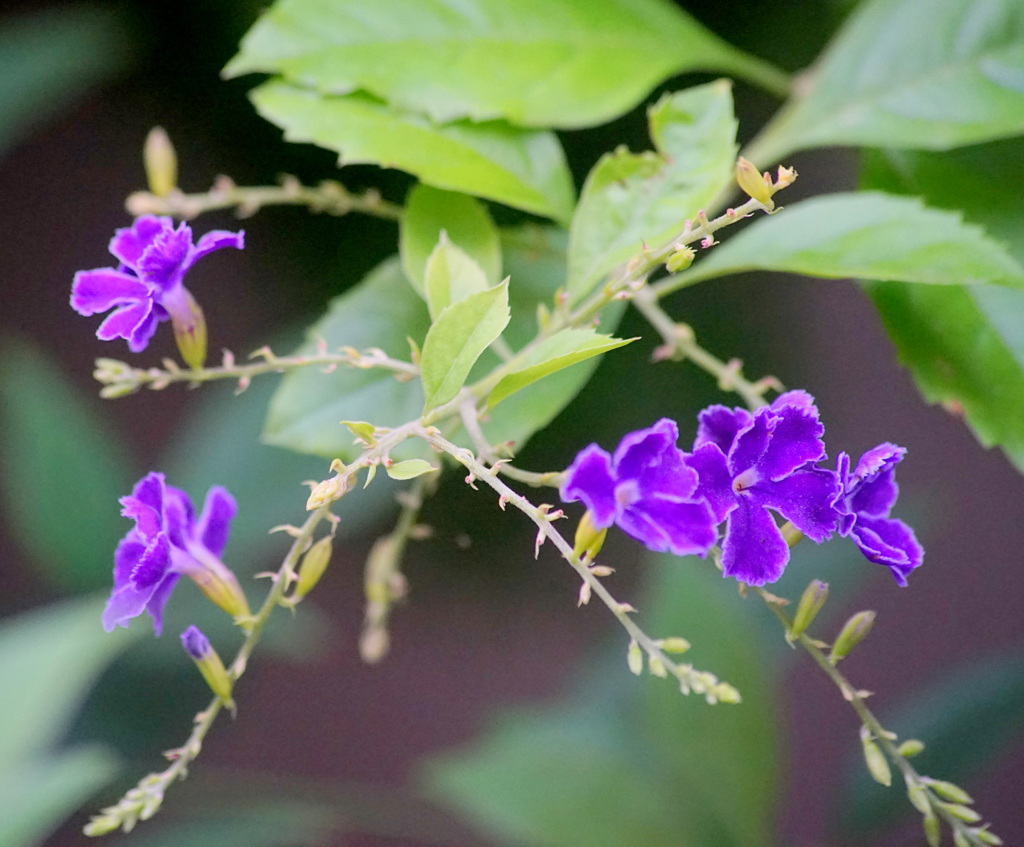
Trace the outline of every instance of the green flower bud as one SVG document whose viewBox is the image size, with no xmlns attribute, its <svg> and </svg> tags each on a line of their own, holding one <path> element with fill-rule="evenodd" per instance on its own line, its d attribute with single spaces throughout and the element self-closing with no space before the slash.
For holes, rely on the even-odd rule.
<svg viewBox="0 0 1024 847">
<path fill-rule="evenodd" d="M 961 804 L 971 804 L 974 802 L 970 795 L 964 790 L 958 786 L 950 782 L 926 778 L 925 781 L 929 788 L 945 800 Z"/>
<path fill-rule="evenodd" d="M 869 772 L 875 781 L 887 787 L 891 785 L 892 776 L 890 766 L 883 752 L 875 742 L 866 737 L 862 741 L 864 756 Z"/>
<path fill-rule="evenodd" d="M 666 269 L 671 273 L 675 273 L 686 269 L 691 265 L 696 255 L 694 250 L 688 246 L 684 245 L 675 249 L 666 261 Z"/>
<path fill-rule="evenodd" d="M 789 633 L 790 637 L 795 637 L 804 633 L 827 601 L 829 587 L 827 583 L 814 579 L 805 589 L 798 604 Z"/>
<path fill-rule="evenodd" d="M 183 294 L 187 302 L 187 311 L 180 314 L 172 313 L 171 318 L 176 343 L 183 360 L 192 370 L 198 370 L 202 368 L 205 362 L 207 346 L 207 334 L 205 318 L 202 310 L 189 291 L 183 289 Z"/>
<path fill-rule="evenodd" d="M 167 133 L 162 127 L 154 127 L 148 134 L 144 143 L 143 156 L 148 185 L 151 193 L 162 198 L 177 186 L 177 162 L 176 153 Z"/>
<path fill-rule="evenodd" d="M 738 157 L 735 169 L 735 178 L 740 188 L 753 199 L 757 201 L 769 211 L 775 208 L 772 198 L 774 191 L 774 185 L 762 175 L 752 163 L 743 157 Z"/>
<path fill-rule="evenodd" d="M 300 565 L 296 587 L 289 599 L 292 605 L 301 601 L 317 584 L 324 572 L 330 560 L 332 553 L 332 538 L 328 535 L 320 539 L 307 551 Z"/>
<path fill-rule="evenodd" d="M 923 826 L 928 847 L 940 847 L 941 841 L 941 835 L 940 822 L 933 812 L 930 811 L 923 816 Z"/>
<path fill-rule="evenodd" d="M 876 613 L 872 611 L 862 611 L 852 616 L 843 627 L 833 646 L 828 659 L 833 665 L 846 656 L 867 636 L 871 629 Z"/>
<path fill-rule="evenodd" d="M 212 647 L 209 641 L 197 627 L 191 625 L 182 633 L 181 640 L 184 649 L 193 660 L 211 690 L 229 709 L 234 710 L 234 703 L 232 699 L 232 682 L 219 655 Z"/>
<path fill-rule="evenodd" d="M 911 758 L 921 753 L 925 748 L 924 743 L 917 739 L 908 739 L 900 744 L 898 748 L 899 753 L 907 758 Z"/>
<path fill-rule="evenodd" d="M 633 674 L 639 676 L 643 670 L 643 653 L 640 646 L 635 640 L 631 640 L 629 646 L 627 656 L 628 667 Z"/>
<path fill-rule="evenodd" d="M 581 519 L 576 530 L 574 542 L 574 553 L 577 557 L 581 557 L 583 561 L 592 561 L 600 551 L 607 535 L 607 528 L 599 529 L 594 525 L 592 513 L 588 509 Z"/>
</svg>

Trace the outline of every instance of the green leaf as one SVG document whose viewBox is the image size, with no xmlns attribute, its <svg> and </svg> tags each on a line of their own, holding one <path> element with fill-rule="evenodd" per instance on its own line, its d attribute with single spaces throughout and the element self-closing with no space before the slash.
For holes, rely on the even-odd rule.
<svg viewBox="0 0 1024 847">
<path fill-rule="evenodd" d="M 572 182 L 559 142 L 552 132 L 521 129 L 499 121 L 435 124 L 420 114 L 396 110 L 362 92 L 343 96 L 322 95 L 287 83 L 271 81 L 249 93 L 260 115 L 283 128 L 289 141 L 310 142 L 339 153 L 344 164 L 368 163 L 403 169 L 434 187 L 473 194 L 564 222 L 570 218 L 574 201 Z"/>
<path fill-rule="evenodd" d="M 364 420 L 381 427 L 395 427 L 420 417 L 424 399 L 418 381 L 398 382 L 392 372 L 380 369 L 341 368 L 326 374 L 315 368 L 293 370 L 283 378 L 270 403 L 262 438 L 269 444 L 350 462 L 360 454 L 361 448 L 353 445 L 352 433 L 338 422 L 345 420 Z M 322 340 L 331 349 L 347 345 L 361 351 L 376 346 L 395 358 L 406 358 L 409 350 L 408 339 L 422 340 L 430 326 L 424 302 L 411 293 L 396 256 L 381 264 L 356 286 L 332 301 L 326 315 L 306 330 L 306 341 L 295 354 L 314 353 Z"/>
<path fill-rule="evenodd" d="M 6 16 L 0 31 L 0 153 L 4 152 L 37 124 L 67 106 L 91 88 L 122 70 L 131 56 L 131 40 L 126 37 L 119 17 L 110 10 L 76 3 L 20 16 Z"/>
<path fill-rule="evenodd" d="M 564 329 L 539 344 L 524 361 L 523 366 L 503 377 L 489 395 L 488 406 L 492 408 L 511 395 L 538 380 L 585 360 L 625 345 L 637 339 L 618 339 L 599 334 L 594 329 Z"/>
<path fill-rule="evenodd" d="M 442 231 L 438 244 L 431 253 L 426 265 L 425 286 L 429 311 L 432 319 L 436 320 L 445 308 L 470 296 L 485 291 L 488 287 L 488 281 L 482 268 L 464 251 L 449 241 L 446 233 Z"/>
<path fill-rule="evenodd" d="M 507 281 L 450 305 L 443 310 L 428 332 L 423 345 L 421 360 L 421 375 L 425 397 L 424 414 L 454 398 L 464 384 L 474 364 L 487 347 L 500 336 L 510 319 Z"/>
<path fill-rule="evenodd" d="M 754 223 L 702 258 L 684 276 L 687 284 L 734 273 L 760 269 L 796 273 L 814 277 L 886 280 L 944 285 L 972 285 L 984 282 L 1024 289 L 1024 269 L 979 227 L 964 222 L 959 214 L 926 207 L 919 200 L 875 192 L 838 193 L 810 199 Z"/>
<path fill-rule="evenodd" d="M 631 109 L 659 82 L 686 70 L 712 70 L 746 76 L 776 88 L 784 86 L 780 73 L 717 38 L 688 15 L 663 0 L 576 0 L 469 0 L 456 6 L 439 0 L 379 0 L 369 6 L 359 0 L 278 0 L 243 39 L 240 52 L 223 71 L 228 77 L 254 71 L 282 74 L 286 79 L 331 95 L 363 90 L 402 109 L 421 112 L 439 123 L 467 117 L 478 122 L 502 117 L 518 125 L 569 128 L 601 124 Z"/>
<path fill-rule="evenodd" d="M 484 205 L 468 195 L 440 190 L 427 185 L 418 184 L 409 192 L 400 225 L 400 251 L 403 269 L 414 288 L 423 295 L 426 263 L 444 231 L 452 242 L 468 253 L 483 270 L 487 280 L 497 281 L 501 274 L 501 248 L 499 234 Z"/>
<path fill-rule="evenodd" d="M 860 5 L 807 78 L 807 92 L 787 109 L 758 142 L 761 163 L 775 161 L 793 150 L 840 144 L 942 150 L 1020 134 L 1024 131 L 1024 7 L 1016 0 L 871 0 Z"/>
<path fill-rule="evenodd" d="M 119 515 L 118 498 L 130 493 L 133 479 L 126 470 L 131 466 L 119 435 L 106 426 L 98 411 L 99 401 L 81 396 L 44 352 L 24 342 L 5 342 L 0 360 L 0 419 L 4 436 L 0 441 L 3 470 L 0 479 L 12 529 L 19 541 L 54 583 L 74 591 L 90 590 L 109 584 L 114 547 L 130 525 Z"/>
<path fill-rule="evenodd" d="M 429 760 L 420 775 L 428 790 L 497 840 L 534 847 L 620 847 L 625 844 L 661 845 L 714 844 L 720 847 L 762 847 L 771 828 L 777 782 L 763 777 L 777 768 L 779 743 L 770 673 L 746 619 L 750 611 L 712 569 L 693 560 L 658 557 L 643 605 L 645 629 L 659 634 L 684 636 L 693 642 L 693 661 L 740 686 L 745 700 L 740 706 L 709 706 L 698 697 L 684 697 L 670 681 L 632 677 L 625 664 L 625 635 L 574 689 L 568 700 L 546 708 L 521 709 L 503 714 L 473 746 Z"/>
<path fill-rule="evenodd" d="M 1007 654 L 974 661 L 967 665 L 944 671 L 941 679 L 917 692 L 882 717 L 885 726 L 899 733 L 901 738 L 917 738 L 925 743 L 925 750 L 914 758 L 914 766 L 920 772 L 962 785 L 995 763 L 1020 736 L 1020 716 L 1024 710 L 1024 663 L 1018 655 Z M 877 790 L 863 774 L 863 764 L 851 762 L 844 788 L 837 801 L 844 820 L 842 830 L 855 843 L 871 843 L 873 833 L 890 828 L 894 821 L 908 813 L 904 792 Z"/>
<path fill-rule="evenodd" d="M 731 84 L 723 80 L 664 97 L 649 110 L 650 133 L 658 153 L 632 154 L 623 149 L 604 155 L 588 176 L 570 229 L 568 290 L 572 304 L 584 299 L 610 270 L 639 253 L 644 244 L 658 246 L 680 233 L 686 220 L 708 205 L 731 180 L 736 153 L 736 121 L 733 115 Z"/>
<path fill-rule="evenodd" d="M 398 462 L 397 462 L 385 468 L 389 477 L 396 480 L 408 480 L 438 470 L 436 466 L 425 460 L 419 459 L 412 459 Z"/>
<path fill-rule="evenodd" d="M 890 283 L 877 283 L 867 286 L 903 364 L 909 368 L 925 397 L 963 415 L 966 422 L 984 446 L 1000 446 L 1017 468 L 1024 472 L 1024 292 L 993 286 L 928 288 Z M 962 208 L 968 219 L 984 225 L 994 236 L 1006 240 L 1010 255 L 1024 262 L 1024 198 L 1019 191 L 1018 165 L 1024 155 L 1024 141 L 1014 140 L 943 154 L 879 154 L 872 158 L 866 177 L 870 184 L 923 195 L 931 202 Z"/>
</svg>

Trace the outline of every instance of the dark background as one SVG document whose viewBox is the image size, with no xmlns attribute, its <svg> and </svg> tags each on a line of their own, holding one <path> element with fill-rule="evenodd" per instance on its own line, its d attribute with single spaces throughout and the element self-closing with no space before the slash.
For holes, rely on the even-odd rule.
<svg viewBox="0 0 1024 847">
<path fill-rule="evenodd" d="M 575 611 L 576 581 L 556 558 L 531 559 L 532 535 L 525 521 L 498 513 L 488 495 L 476 495 L 451 481 L 425 513 L 436 537 L 409 551 L 410 603 L 394 615 L 392 655 L 379 667 L 362 666 L 355 648 L 361 619 L 361 565 L 373 535 L 349 540 L 314 598 L 328 635 L 303 664 L 258 655 L 238 692 L 244 707 L 237 721 L 216 726 L 193 773 L 214 785 L 259 772 L 275 785 L 389 785 L 369 806 L 396 803 L 391 832 L 346 838 L 346 845 L 418 844 L 413 831 L 437 828 L 433 843 L 475 843 L 457 823 L 402 805 L 400 787 L 420 757 L 472 739 L 493 707 L 555 697 L 597 642 L 618 637 L 614 621 L 599 607 Z M 881 693 L 872 701 L 884 719 L 886 705 L 997 649 L 1020 650 L 1024 635 L 1020 613 L 1023 481 L 999 451 L 982 449 L 957 417 L 924 403 L 898 363 L 869 302 L 854 284 L 749 275 L 679 294 L 668 309 L 693 324 L 705 345 L 722 357 L 741 356 L 751 376 L 769 372 L 816 395 L 830 440 L 855 455 L 883 440 L 906 445 L 910 454 L 900 468 L 904 516 L 913 518 L 927 552 L 926 564 L 903 591 L 881 576 L 832 603 L 878 611 L 875 631 L 846 667 L 858 684 Z M 115 227 L 128 225 L 123 197 L 144 185 L 139 149 L 150 126 L 166 126 L 179 150 L 181 187 L 201 191 L 221 172 L 244 184 L 266 184 L 284 171 L 311 181 L 336 175 L 333 153 L 282 143 L 279 130 L 257 118 L 244 96 L 253 79 L 220 82 L 218 72 L 263 4 L 181 1 L 115 5 L 123 25 L 121 71 L 59 113 L 33 125 L 0 161 L 0 255 L 3 271 L 0 325 L 4 338 L 28 339 L 56 361 L 85 393 L 96 392 L 90 374 L 95 355 L 129 356 L 95 341 L 95 322 L 73 315 L 66 303 L 74 271 L 107 264 L 106 244 Z M 245 221 L 248 248 L 241 254 L 208 260 L 194 286 L 211 324 L 211 350 L 227 347 L 241 355 L 316 317 L 328 298 L 354 283 L 395 247 L 395 225 L 355 216 L 339 219 L 273 208 Z M 563 467 L 591 439 L 611 447 L 622 433 L 667 414 L 685 421 L 716 396 L 712 382 L 683 364 L 649 365 L 650 344 L 639 343 L 610 358 L 578 401 L 519 457 L 519 465 L 540 469 Z M 857 751 L 855 718 L 824 677 L 807 661 L 794 663 L 783 684 L 789 767 L 779 817 L 782 844 L 824 844 L 841 764 Z M 846 4 L 806 2 L 747 2 L 695 7 L 695 15 L 726 39 L 795 71 L 813 59 Z M 121 699 L 126 729 L 83 725 L 139 761 L 128 777 L 154 766 L 155 752 L 179 741 L 202 691 L 173 676 L 153 683 L 163 705 L 150 708 L 151 693 L 107 687 L 104 704 Z M 139 475 L 150 468 L 165 441 L 182 429 L 195 394 L 174 387 L 102 405 L 124 434 Z M 1024 840 L 1024 757 L 1018 740 L 966 785 L 1008 845 Z M 2 614 L 12 614 L 60 596 L 13 539 L 4 536 Z M 563 136 L 578 181 L 601 153 L 624 141 L 634 150 L 648 146 L 640 109 L 612 125 Z M 855 161 L 841 150 L 794 156 L 801 178 L 786 201 L 855 184 Z M 398 202 L 410 183 L 402 174 L 355 166 L 340 175 L 349 187 L 377 186 Z M 769 99 L 739 84 L 736 104 L 745 136 L 775 108 Z M 632 546 L 616 544 L 616 595 L 634 597 L 642 577 L 629 564 Z M 919 844 L 918 823 L 910 816 L 878 844 Z M 175 797 L 203 804 L 202 788 L 177 787 L 160 818 L 175 815 Z M 82 844 L 80 816 L 47 843 Z M 239 227 L 226 212 L 202 217 L 195 229 Z M 174 353 L 166 331 L 142 357 L 148 362 Z M 73 4 L 7 3 L 2 14 Z M 645 333 L 641 323 L 629 315 L 623 337 Z M 476 542 L 466 550 L 455 542 L 465 533 Z M 502 544 L 486 544 L 487 535 L 501 530 Z M 703 80 L 686 76 L 665 89 Z"/>
</svg>

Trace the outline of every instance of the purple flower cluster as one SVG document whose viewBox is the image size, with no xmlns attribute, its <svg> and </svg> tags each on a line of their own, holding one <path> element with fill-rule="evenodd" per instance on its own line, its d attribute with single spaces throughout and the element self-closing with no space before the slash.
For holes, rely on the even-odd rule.
<svg viewBox="0 0 1024 847">
<path fill-rule="evenodd" d="M 701 411 L 693 452 L 685 453 L 676 446 L 678 431 L 675 422 L 663 418 L 652 427 L 626 435 L 612 456 L 593 443 L 582 451 L 565 473 L 561 499 L 584 502 L 598 530 L 615 524 L 652 550 L 705 556 L 719 537 L 719 525 L 725 524 L 722 546 L 723 573 L 751 586 L 777 581 L 789 560 L 789 543 L 774 515 L 818 543 L 837 533 L 851 538 L 869 560 L 889 567 L 898 583 L 905 586 L 907 573 L 921 564 L 923 553 L 910 527 L 889 515 L 898 493 L 893 470 L 906 451 L 887 442 L 865 454 L 851 474 L 849 455 L 841 453 L 836 471 L 820 466 L 826 458 L 822 425 L 812 397 L 804 391 L 790 391 L 756 412 L 716 405 Z"/>
</svg>

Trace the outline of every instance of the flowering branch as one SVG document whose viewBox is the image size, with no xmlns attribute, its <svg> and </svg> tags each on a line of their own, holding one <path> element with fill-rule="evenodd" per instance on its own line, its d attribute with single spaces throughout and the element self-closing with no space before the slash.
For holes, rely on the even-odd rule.
<svg viewBox="0 0 1024 847">
<path fill-rule="evenodd" d="M 218 177 L 208 192 L 186 194 L 175 187 L 161 195 L 146 191 L 135 192 L 125 200 L 126 211 L 135 216 L 148 214 L 169 215 L 188 220 L 206 212 L 234 207 L 239 218 L 252 216 L 265 206 L 276 205 L 298 205 L 307 207 L 311 212 L 342 216 L 353 211 L 389 220 L 399 220 L 403 207 L 384 200 L 378 191 L 370 189 L 360 194 L 351 193 L 339 182 L 332 180 L 322 181 L 315 186 L 304 186 L 295 176 L 285 175 L 280 186 L 238 186 L 227 176 Z"/>
<path fill-rule="evenodd" d="M 224 350 L 221 366 L 195 369 L 184 369 L 172 360 L 164 359 L 162 368 L 135 369 L 123 361 L 107 358 L 97 358 L 93 377 L 104 386 L 99 395 L 107 399 L 125 396 L 147 386 L 153 390 L 160 390 L 173 383 L 185 382 L 191 385 L 223 379 L 237 379 L 239 393 L 248 387 L 253 377 L 269 373 L 281 373 L 302 367 L 321 366 L 327 374 L 340 365 L 357 369 L 381 368 L 394 371 L 397 379 L 407 381 L 418 375 L 419 369 L 413 364 L 389 357 L 383 350 L 374 347 L 362 353 L 350 347 L 341 347 L 337 353 L 327 353 L 326 342 L 320 342 L 317 354 L 285 357 L 277 356 L 266 346 L 250 354 L 249 359 L 259 358 L 263 361 L 236 366 L 234 355 L 230 351 Z"/>
<path fill-rule="evenodd" d="M 688 644 L 682 639 L 652 639 L 628 615 L 635 610 L 631 605 L 617 601 L 598 578 L 611 573 L 611 569 L 596 565 L 574 551 L 572 546 L 551 523 L 565 515 L 559 510 L 552 510 L 548 504 L 536 506 L 509 487 L 500 477 L 497 469 L 488 467 L 479 461 L 473 452 L 459 447 L 443 438 L 435 427 L 421 427 L 416 433 L 436 450 L 447 454 L 468 469 L 467 483 L 471 485 L 479 478 L 498 493 L 501 508 L 510 503 L 530 518 L 538 526 L 537 551 L 544 540 L 550 540 L 583 580 L 579 604 L 587 603 L 595 593 L 613 614 L 630 636 L 629 665 L 634 673 L 641 673 L 643 661 L 641 650 L 647 655 L 649 671 L 654 675 L 664 677 L 670 674 L 678 680 L 682 693 L 687 694 L 691 692 L 703 694 L 709 703 L 721 702 L 736 703 L 740 701 L 740 694 L 732 685 L 719 681 L 712 673 L 695 670 L 690 664 L 677 664 L 666 653 L 688 649 Z"/>
</svg>

